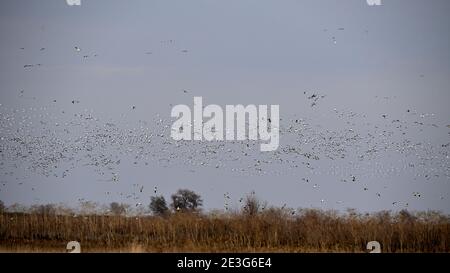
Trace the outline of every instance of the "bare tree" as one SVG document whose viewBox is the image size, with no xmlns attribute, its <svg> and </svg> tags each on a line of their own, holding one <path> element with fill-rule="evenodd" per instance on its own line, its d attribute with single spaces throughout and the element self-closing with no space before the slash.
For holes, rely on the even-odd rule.
<svg viewBox="0 0 450 273">
<path fill-rule="evenodd" d="M 171 206 L 175 211 L 190 212 L 194 212 L 198 210 L 202 205 L 203 201 L 200 196 L 194 192 L 190 190 L 184 189 L 179 189 L 176 193 L 171 196 L 172 202 Z"/>
<path fill-rule="evenodd" d="M 0 213 L 3 213 L 5 211 L 5 207 L 4 202 L 0 200 Z"/>
<path fill-rule="evenodd" d="M 257 214 L 260 210 L 261 206 L 261 201 L 253 194 L 249 195 L 248 195 L 245 200 L 245 204 L 243 208 L 243 213 L 249 216 L 253 216 Z"/>
</svg>

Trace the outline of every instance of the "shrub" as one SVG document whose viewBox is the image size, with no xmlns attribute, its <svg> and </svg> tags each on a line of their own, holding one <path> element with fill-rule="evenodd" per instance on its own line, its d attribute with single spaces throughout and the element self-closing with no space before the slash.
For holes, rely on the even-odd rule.
<svg viewBox="0 0 450 273">
<path fill-rule="evenodd" d="M 153 196 L 152 195 L 151 200 L 149 207 L 151 211 L 154 215 L 162 216 L 167 214 L 169 210 L 167 206 L 165 198 L 162 196 Z"/>
<path fill-rule="evenodd" d="M 126 214 L 126 205 L 117 203 L 118 202 L 112 202 L 110 205 L 110 212 L 114 215 L 122 215 Z"/>
</svg>

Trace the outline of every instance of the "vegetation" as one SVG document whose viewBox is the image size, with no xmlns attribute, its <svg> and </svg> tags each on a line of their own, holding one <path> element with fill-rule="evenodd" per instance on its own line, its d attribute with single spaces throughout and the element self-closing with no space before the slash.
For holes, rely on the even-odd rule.
<svg viewBox="0 0 450 273">
<path fill-rule="evenodd" d="M 114 215 L 125 215 L 126 213 L 127 205 L 123 204 L 120 204 L 116 202 L 112 202 L 110 205 L 110 212 Z"/>
<path fill-rule="evenodd" d="M 172 196 L 173 213 L 169 212 L 163 196 L 151 198 L 150 208 L 153 214 L 131 215 L 124 205 L 118 203 L 96 213 L 71 210 L 57 205 L 45 205 L 26 209 L 17 205 L 11 206 L 0 212 L 0 251 L 55 251 L 64 252 L 67 242 L 75 240 L 81 243 L 83 252 L 118 252 L 139 252 L 143 251 L 158 252 L 184 251 L 189 252 L 357 252 L 366 252 L 367 242 L 376 240 L 381 244 L 382 252 L 450 252 L 450 217 L 437 212 L 409 212 L 405 210 L 395 213 L 386 211 L 370 214 L 362 214 L 350 209 L 347 213 L 341 213 L 311 209 L 261 208 L 261 202 L 253 195 L 249 196 L 240 210 L 224 212 L 199 212 L 201 201 L 200 196 L 190 191 L 182 190 Z"/>
<path fill-rule="evenodd" d="M 245 200 L 245 204 L 243 207 L 243 212 L 245 215 L 252 216 L 257 215 L 261 208 L 261 201 L 253 194 L 249 195 L 248 195 Z"/>
<path fill-rule="evenodd" d="M 149 207 L 151 211 L 154 215 L 161 216 L 167 215 L 169 213 L 169 209 L 167 206 L 165 198 L 162 196 L 153 196 L 152 195 L 151 200 Z"/>
<path fill-rule="evenodd" d="M 196 212 L 202 205 L 203 200 L 201 199 L 200 195 L 199 195 L 192 191 L 185 189 L 181 189 L 171 196 L 172 200 L 172 205 L 171 203 L 172 208 L 176 211 L 189 212 Z"/>
</svg>

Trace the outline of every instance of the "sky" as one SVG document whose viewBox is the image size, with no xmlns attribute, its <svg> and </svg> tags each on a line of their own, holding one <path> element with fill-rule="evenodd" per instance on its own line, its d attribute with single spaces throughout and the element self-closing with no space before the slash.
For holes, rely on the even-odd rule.
<svg viewBox="0 0 450 273">
<path fill-rule="evenodd" d="M 128 203 L 137 208 L 148 204 L 150 196 L 160 193 L 167 198 L 179 188 L 193 189 L 203 197 L 205 209 L 232 209 L 241 206 L 240 199 L 254 191 L 259 198 L 274 206 L 344 210 L 350 208 L 366 211 L 412 209 L 450 211 L 449 109 L 450 95 L 450 2 L 446 0 L 383 0 L 381 6 L 370 6 L 363 0 L 293 0 L 289 1 L 249 0 L 157 1 L 81 0 L 81 6 L 68 6 L 64 0 L 5 0 L 0 3 L 0 132 L 1 136 L 0 197 L 6 204 L 62 203 L 74 206 L 84 199 L 104 204 L 115 201 Z M 170 139 L 171 111 L 173 105 L 182 104 L 192 106 L 194 96 L 201 96 L 204 104 L 279 105 L 282 131 L 279 150 L 272 152 L 259 152 L 259 144 L 247 146 L 242 143 L 177 142 Z"/>
</svg>

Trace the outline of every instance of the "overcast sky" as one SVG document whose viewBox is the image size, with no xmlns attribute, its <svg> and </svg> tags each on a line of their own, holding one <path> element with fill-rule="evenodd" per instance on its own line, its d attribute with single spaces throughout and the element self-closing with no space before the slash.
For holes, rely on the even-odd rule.
<svg viewBox="0 0 450 273">
<path fill-rule="evenodd" d="M 191 188 L 202 195 L 206 209 L 240 206 L 239 199 L 252 191 L 272 206 L 311 207 L 342 210 L 349 207 L 364 211 L 409 209 L 450 211 L 450 162 L 449 158 L 450 92 L 450 2 L 446 0 L 382 0 L 383 6 L 368 6 L 365 0 L 292 0 L 280 1 L 250 0 L 156 1 L 82 0 L 81 6 L 68 6 L 64 0 L 33 1 L 7 0 L 0 3 L 0 112 L 3 118 L 15 108 L 16 124 L 2 123 L 2 150 L 7 151 L 14 133 L 4 126 L 23 126 L 18 117 L 32 113 L 38 122 L 26 128 L 45 126 L 38 120 L 61 124 L 56 130 L 70 130 L 59 145 L 72 145 L 70 136 L 90 134 L 82 129 L 63 123 L 75 114 L 88 113 L 98 119 L 92 129 L 112 121 L 122 130 L 138 130 L 144 121 L 150 131 L 162 126 L 157 120 L 164 119 L 168 125 L 172 105 L 183 103 L 192 106 L 194 96 L 203 96 L 203 104 L 280 104 L 281 124 L 287 128 L 298 118 L 308 125 L 308 132 L 302 136 L 301 130 L 281 136 L 279 154 L 252 153 L 253 158 L 237 161 L 240 167 L 252 165 L 259 159 L 274 157 L 282 160 L 272 160 L 263 167 L 263 172 L 237 171 L 225 150 L 216 150 L 220 166 L 208 165 L 209 157 L 193 156 L 199 164 L 187 163 L 187 151 L 197 151 L 197 143 L 186 144 L 182 150 L 171 144 L 168 150 L 180 160 L 162 164 L 161 159 L 134 163 L 132 157 L 107 147 L 106 153 L 122 160 L 117 170 L 96 171 L 79 161 L 57 164 L 56 169 L 72 168 L 65 176 L 46 175 L 26 167 L 38 159 L 33 157 L 21 160 L 2 153 L 0 199 L 9 205 L 16 202 L 26 204 L 58 202 L 74 205 L 82 198 L 100 203 L 119 202 L 148 204 L 155 187 L 167 198 L 178 188 Z M 294 158 L 283 149 L 290 145 L 304 151 L 308 150 L 306 142 L 333 146 L 330 136 L 337 136 L 349 146 L 343 158 L 326 159 L 326 151 L 317 151 L 320 159 Z M 377 156 L 359 158 L 369 147 L 358 147 L 345 139 L 350 129 L 357 133 L 360 143 L 376 143 Z M 120 181 L 107 181 L 105 173 L 120 173 Z M 312 93 L 325 96 L 312 107 Z M 233 153 L 242 157 L 244 151 L 234 147 Z M 163 143 L 152 146 L 153 151 L 166 147 Z M 408 155 L 399 152 L 403 149 L 416 149 Z M 312 136 L 327 136 L 319 140 Z M 56 140 L 48 138 L 46 144 Z"/>
</svg>

